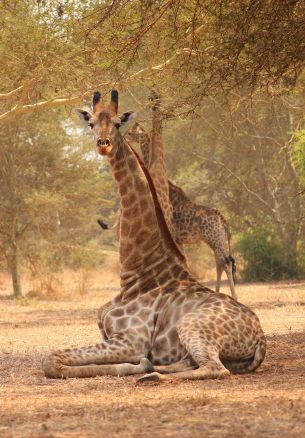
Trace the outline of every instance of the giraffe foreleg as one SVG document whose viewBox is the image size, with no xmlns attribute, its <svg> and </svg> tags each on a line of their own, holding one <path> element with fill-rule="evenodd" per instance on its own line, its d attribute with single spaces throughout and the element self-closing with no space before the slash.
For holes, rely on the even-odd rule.
<svg viewBox="0 0 305 438">
<path fill-rule="evenodd" d="M 221 379 L 231 374 L 230 371 L 226 369 L 220 360 L 217 342 L 217 339 L 213 345 L 213 341 L 206 336 L 205 332 L 205 328 L 209 328 L 202 320 L 199 328 L 198 323 L 198 316 L 195 314 L 189 314 L 182 318 L 177 327 L 178 334 L 182 345 L 186 349 L 193 361 L 197 364 L 198 368 L 167 374 L 162 374 L 158 372 L 154 372 L 143 376 L 136 382 L 141 383 L 153 383 L 176 380 L 192 380 L 215 379 Z"/>
<path fill-rule="evenodd" d="M 216 258 L 216 271 L 217 275 L 216 288 L 216 292 L 220 292 L 220 287 L 221 279 L 224 268 L 223 262 L 220 259 Z"/>
<path fill-rule="evenodd" d="M 167 374 L 163 374 L 156 372 L 151 373 L 145 375 L 137 380 L 137 383 L 156 383 L 177 380 L 196 380 L 217 379 L 221 379 L 226 377 L 231 374 L 228 370 L 224 369 L 218 369 L 211 365 L 213 364 L 207 364 L 204 366 L 200 366 L 199 368 L 182 372 L 173 373 Z"/>
<path fill-rule="evenodd" d="M 82 378 L 109 375 L 120 377 L 130 375 L 148 373 L 153 372 L 153 366 L 147 358 L 142 358 L 138 364 L 127 363 L 98 365 L 94 364 L 79 366 L 74 366 L 64 365 L 61 363 L 52 364 L 52 360 L 44 364 L 44 370 L 46 377 L 53 378 Z"/>
<path fill-rule="evenodd" d="M 141 360 L 146 357 L 146 348 L 145 343 L 136 343 L 131 341 L 127 331 L 125 335 L 119 334 L 113 337 L 93 346 L 58 351 L 49 355 L 43 362 L 43 369 L 47 377 L 55 378 L 70 377 L 90 377 L 107 374 L 116 375 L 125 375 L 131 371 L 143 372 L 142 368 L 134 368 L 128 365 L 139 365 Z M 150 367 L 148 371 L 153 371 Z"/>
<path fill-rule="evenodd" d="M 172 364 L 164 365 L 155 365 L 153 366 L 154 370 L 158 373 L 165 374 L 175 373 L 193 369 L 197 367 L 191 360 L 187 359 L 183 359 L 179 361 Z"/>
</svg>

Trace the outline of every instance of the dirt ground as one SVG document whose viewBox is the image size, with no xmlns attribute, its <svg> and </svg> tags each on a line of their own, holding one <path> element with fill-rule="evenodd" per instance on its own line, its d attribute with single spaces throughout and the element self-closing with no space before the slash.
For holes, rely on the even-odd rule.
<svg viewBox="0 0 305 438">
<path fill-rule="evenodd" d="M 41 360 L 48 351 L 58 348 L 84 345 L 97 342 L 99 335 L 95 321 L 98 307 L 112 297 L 117 291 L 117 283 L 100 289 L 92 288 L 85 295 L 58 300 L 40 300 L 27 298 L 18 302 L 8 299 L 5 292 L 0 290 L 0 437 L 137 437 L 237 437 L 305 437 L 305 283 L 290 283 L 238 285 L 239 300 L 248 305 L 257 312 L 268 338 L 268 349 L 265 361 L 257 372 L 247 375 L 230 377 L 224 380 L 194 381 L 179 383 L 164 383 L 158 386 L 135 386 L 136 377 L 121 378 L 101 377 L 92 379 L 46 380 L 41 369 Z"/>
</svg>

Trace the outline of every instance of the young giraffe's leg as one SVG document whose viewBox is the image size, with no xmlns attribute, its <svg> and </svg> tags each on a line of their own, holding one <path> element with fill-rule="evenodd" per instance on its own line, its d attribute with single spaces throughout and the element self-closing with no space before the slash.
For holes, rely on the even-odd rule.
<svg viewBox="0 0 305 438">
<path fill-rule="evenodd" d="M 224 270 L 225 270 L 228 280 L 232 298 L 236 300 L 237 300 L 237 296 L 235 288 L 235 286 L 233 278 L 233 267 L 232 262 L 229 257 L 228 258 L 225 254 L 225 250 L 220 254 L 215 254 L 216 266 L 217 273 L 216 292 L 220 292 L 220 287 L 221 277 Z"/>
<path fill-rule="evenodd" d="M 232 263 L 231 261 L 227 261 L 229 262 L 224 264 L 224 269 L 227 275 L 231 293 L 233 299 L 237 300 L 237 295 L 235 290 L 235 286 L 233 278 L 233 274 L 232 267 L 233 269 Z"/>
<path fill-rule="evenodd" d="M 55 378 L 68 377 L 89 377 L 107 374 L 117 375 L 129 371 L 137 370 L 142 373 L 139 368 L 126 367 L 126 361 L 129 364 L 139 364 L 141 359 L 145 358 L 147 349 L 144 340 L 140 342 L 135 341 L 136 335 L 133 330 L 129 329 L 125 334 L 118 334 L 93 346 L 58 351 L 51 354 L 43 361 L 43 368 L 46 376 Z M 122 364 L 122 368 L 117 366 Z"/>
<path fill-rule="evenodd" d="M 222 261 L 216 257 L 215 256 L 216 262 L 216 269 L 217 275 L 216 288 L 216 292 L 220 292 L 220 287 L 221 277 L 224 269 Z"/>
<path fill-rule="evenodd" d="M 237 301 L 237 296 L 234 283 L 232 269 L 233 267 L 229 249 L 227 232 L 224 228 L 222 223 L 218 217 L 216 223 L 212 223 L 212 228 L 213 232 L 209 232 L 209 228 L 206 223 L 202 223 L 203 234 L 202 236 L 204 241 L 208 244 L 213 251 L 215 256 L 217 277 L 216 286 L 216 292 L 220 292 L 220 287 L 221 277 L 224 269 L 227 275 L 231 293 L 232 297 Z"/>
</svg>

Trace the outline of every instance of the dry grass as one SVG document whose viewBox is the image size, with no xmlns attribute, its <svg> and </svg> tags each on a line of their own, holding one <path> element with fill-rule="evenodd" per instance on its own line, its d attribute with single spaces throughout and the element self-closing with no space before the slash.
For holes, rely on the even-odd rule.
<svg viewBox="0 0 305 438">
<path fill-rule="evenodd" d="M 95 322 L 97 308 L 112 297 L 118 287 L 117 280 L 109 280 L 97 275 L 90 282 L 91 289 L 85 295 L 59 300 L 48 300 L 26 299 L 18 303 L 6 298 L 4 284 L 0 301 L 0 388 L 0 437 L 44 437 L 148 437 L 237 437 L 305 437 L 305 431 L 305 331 L 304 284 L 239 285 L 238 290 L 240 300 L 255 309 L 268 336 L 268 352 L 265 362 L 256 373 L 243 376 L 233 376 L 222 381 L 195 381 L 144 387 L 135 386 L 135 377 L 124 378 L 102 377 L 93 379 L 58 381 L 45 379 L 41 370 L 41 360 L 46 352 L 58 347 L 79 346 L 97 341 L 99 335 Z"/>
</svg>

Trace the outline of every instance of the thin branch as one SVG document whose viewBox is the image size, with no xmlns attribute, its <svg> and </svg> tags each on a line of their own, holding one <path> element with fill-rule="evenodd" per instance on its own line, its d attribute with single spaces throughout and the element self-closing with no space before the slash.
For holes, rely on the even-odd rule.
<svg viewBox="0 0 305 438">
<path fill-rule="evenodd" d="M 1 94 L 0 95 L 0 101 L 4 101 L 9 99 L 15 95 L 16 94 L 23 89 L 23 85 L 22 85 L 17 88 L 7 93 Z"/>
<path fill-rule="evenodd" d="M 269 203 L 265 201 L 262 197 L 248 187 L 242 179 L 231 170 L 223 163 L 219 161 L 215 160 L 212 160 L 201 156 L 197 153 L 193 152 L 193 156 L 194 155 L 198 158 L 202 159 L 204 161 L 212 163 L 222 167 L 241 184 L 246 191 L 254 197 L 265 206 L 273 213 L 271 214 L 275 214 L 276 212 L 269 204 Z"/>
<path fill-rule="evenodd" d="M 303 216 L 301 216 L 295 219 L 288 221 L 282 221 L 278 220 L 276 221 L 277 223 L 285 225 L 298 223 L 298 224 L 303 221 L 305 220 L 305 215 Z"/>
<path fill-rule="evenodd" d="M 75 104 L 80 102 L 94 90 L 88 90 L 81 95 L 71 97 L 55 98 L 45 101 L 19 106 L 18 103 L 12 108 L 8 111 L 0 115 L 0 124 L 8 121 L 12 119 L 16 116 L 21 114 L 28 113 L 32 112 L 38 109 L 45 108 L 58 107 L 66 105 L 70 105 Z M 128 77 L 115 84 L 122 86 L 127 86 L 131 80 L 133 80 L 138 77 L 147 72 L 160 71 L 173 61 L 178 56 L 185 53 L 189 53 L 190 55 L 194 55 L 197 53 L 194 50 L 190 52 L 190 49 L 186 48 L 181 50 L 177 50 L 175 54 L 170 58 L 163 63 L 155 66 L 149 67 L 144 68 L 132 74 Z M 101 86 L 105 87 L 113 86 L 113 82 L 108 82 L 106 83 L 98 84 L 97 87 Z M 205 49 L 208 50 L 209 48 Z"/>
<path fill-rule="evenodd" d="M 56 107 L 73 104 L 77 103 L 81 101 L 83 96 L 73 96 L 75 97 L 63 98 L 55 98 L 50 100 L 38 102 L 37 103 L 20 106 L 16 105 L 8 111 L 0 115 L 0 124 L 8 121 L 14 118 L 15 116 L 23 114 L 32 112 L 38 109 Z"/>
<path fill-rule="evenodd" d="M 132 79 L 134 79 L 140 76 L 144 73 L 149 72 L 161 71 L 170 64 L 180 55 L 184 54 L 188 54 L 192 56 L 196 55 L 197 51 L 196 50 L 192 50 L 188 48 L 184 48 L 178 50 L 169 58 L 164 62 L 158 65 L 157 65 L 150 67 L 146 67 L 136 72 L 129 76 L 126 80 L 122 80 L 122 83 L 128 82 Z M 212 47 L 209 47 L 204 50 L 206 51 L 208 50 Z"/>
<path fill-rule="evenodd" d="M 168 0 L 163 6 L 162 4 L 163 9 L 158 16 L 143 29 L 141 31 L 131 43 L 128 43 L 125 47 L 125 49 L 128 45 L 132 45 L 133 44 L 141 38 L 159 21 L 167 10 L 172 4 L 175 1 L 173 0 Z"/>
</svg>

